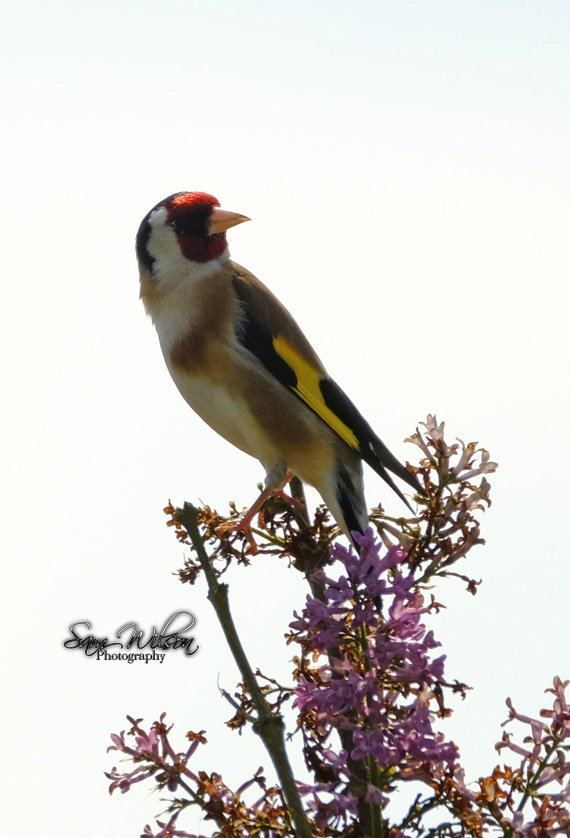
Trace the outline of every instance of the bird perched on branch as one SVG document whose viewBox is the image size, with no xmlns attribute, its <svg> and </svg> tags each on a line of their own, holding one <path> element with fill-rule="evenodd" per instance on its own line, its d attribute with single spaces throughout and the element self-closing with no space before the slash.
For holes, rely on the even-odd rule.
<svg viewBox="0 0 570 838">
<path fill-rule="evenodd" d="M 239 527 L 252 542 L 250 523 L 267 498 L 280 492 L 293 475 L 317 489 L 340 527 L 351 539 L 351 532 L 363 532 L 368 522 L 361 461 L 366 461 L 409 506 L 407 500 L 391 478 L 390 471 L 417 492 L 424 493 L 415 476 L 398 461 L 327 372 L 293 317 L 265 285 L 247 270 L 230 260 L 226 237 L 227 229 L 249 220 L 246 216 L 221 209 L 215 197 L 201 192 L 179 192 L 157 203 L 142 220 L 136 239 L 141 299 L 157 330 L 166 365 L 183 398 L 203 420 L 229 442 L 259 460 L 266 470 L 265 489 L 241 521 Z"/>
</svg>

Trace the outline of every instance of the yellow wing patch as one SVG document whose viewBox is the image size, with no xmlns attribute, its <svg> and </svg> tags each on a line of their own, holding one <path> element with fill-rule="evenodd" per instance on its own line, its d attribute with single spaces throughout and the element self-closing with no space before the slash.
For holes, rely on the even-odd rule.
<svg viewBox="0 0 570 838">
<path fill-rule="evenodd" d="M 278 335 L 272 341 L 275 352 L 280 356 L 295 373 L 297 380 L 297 387 L 290 388 L 345 442 L 354 449 L 359 450 L 359 443 L 354 433 L 325 403 L 320 387 L 321 374 L 282 336 Z"/>
</svg>

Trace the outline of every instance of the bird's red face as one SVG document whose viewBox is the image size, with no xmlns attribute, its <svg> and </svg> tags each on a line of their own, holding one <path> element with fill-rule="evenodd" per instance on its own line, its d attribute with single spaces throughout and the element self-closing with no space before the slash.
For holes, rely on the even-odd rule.
<svg viewBox="0 0 570 838">
<path fill-rule="evenodd" d="M 220 209 L 218 200 L 211 195 L 201 192 L 180 192 L 166 198 L 151 209 L 140 225 L 136 241 L 137 258 L 152 272 L 160 248 L 160 259 L 164 258 L 167 231 L 172 231 L 168 239 L 176 241 L 179 252 L 188 260 L 193 263 L 203 264 L 220 258 L 227 249 L 226 229 L 249 219 L 245 216 Z M 153 235 L 159 240 L 153 244 Z"/>
<path fill-rule="evenodd" d="M 175 196 L 168 207 L 168 220 L 176 235 L 181 251 L 188 260 L 195 262 L 204 263 L 217 258 L 223 253 L 227 246 L 227 242 L 225 232 L 210 234 L 210 220 L 215 207 L 219 207 L 219 203 L 216 198 L 206 193 L 196 192 L 187 192 Z"/>
</svg>

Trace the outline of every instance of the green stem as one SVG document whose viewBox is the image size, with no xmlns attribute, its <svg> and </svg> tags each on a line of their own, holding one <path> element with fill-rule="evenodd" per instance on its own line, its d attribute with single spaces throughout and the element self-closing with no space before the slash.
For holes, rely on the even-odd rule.
<svg viewBox="0 0 570 838">
<path fill-rule="evenodd" d="M 261 530 L 251 526 L 251 532 L 257 535 L 262 538 L 267 542 L 272 544 L 275 546 L 282 548 L 284 547 L 284 541 L 264 530 Z"/>
<path fill-rule="evenodd" d="M 384 838 L 386 823 L 381 814 L 380 808 L 377 804 L 369 803 L 370 820 L 371 834 L 372 838 Z M 367 768 L 371 783 L 374 787 L 379 787 L 379 783 L 378 768 L 374 757 L 369 756 L 367 760 L 368 763 Z"/>
<path fill-rule="evenodd" d="M 559 742 L 555 740 L 552 745 L 547 751 L 544 759 L 540 763 L 534 774 L 527 782 L 525 792 L 517 809 L 517 811 L 522 811 L 529 798 L 535 791 L 534 787 L 544 769 L 547 767 L 549 759 L 559 746 Z"/>
</svg>

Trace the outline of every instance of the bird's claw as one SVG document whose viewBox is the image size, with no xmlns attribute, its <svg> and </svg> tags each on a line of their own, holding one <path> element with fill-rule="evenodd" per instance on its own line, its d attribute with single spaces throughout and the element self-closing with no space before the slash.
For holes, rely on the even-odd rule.
<svg viewBox="0 0 570 838">
<path fill-rule="evenodd" d="M 252 532 L 251 521 L 246 514 L 241 519 L 233 520 L 228 520 L 217 526 L 215 532 L 218 537 L 228 536 L 233 533 L 243 536 L 247 542 L 246 554 L 255 555 L 259 549 Z"/>
</svg>

